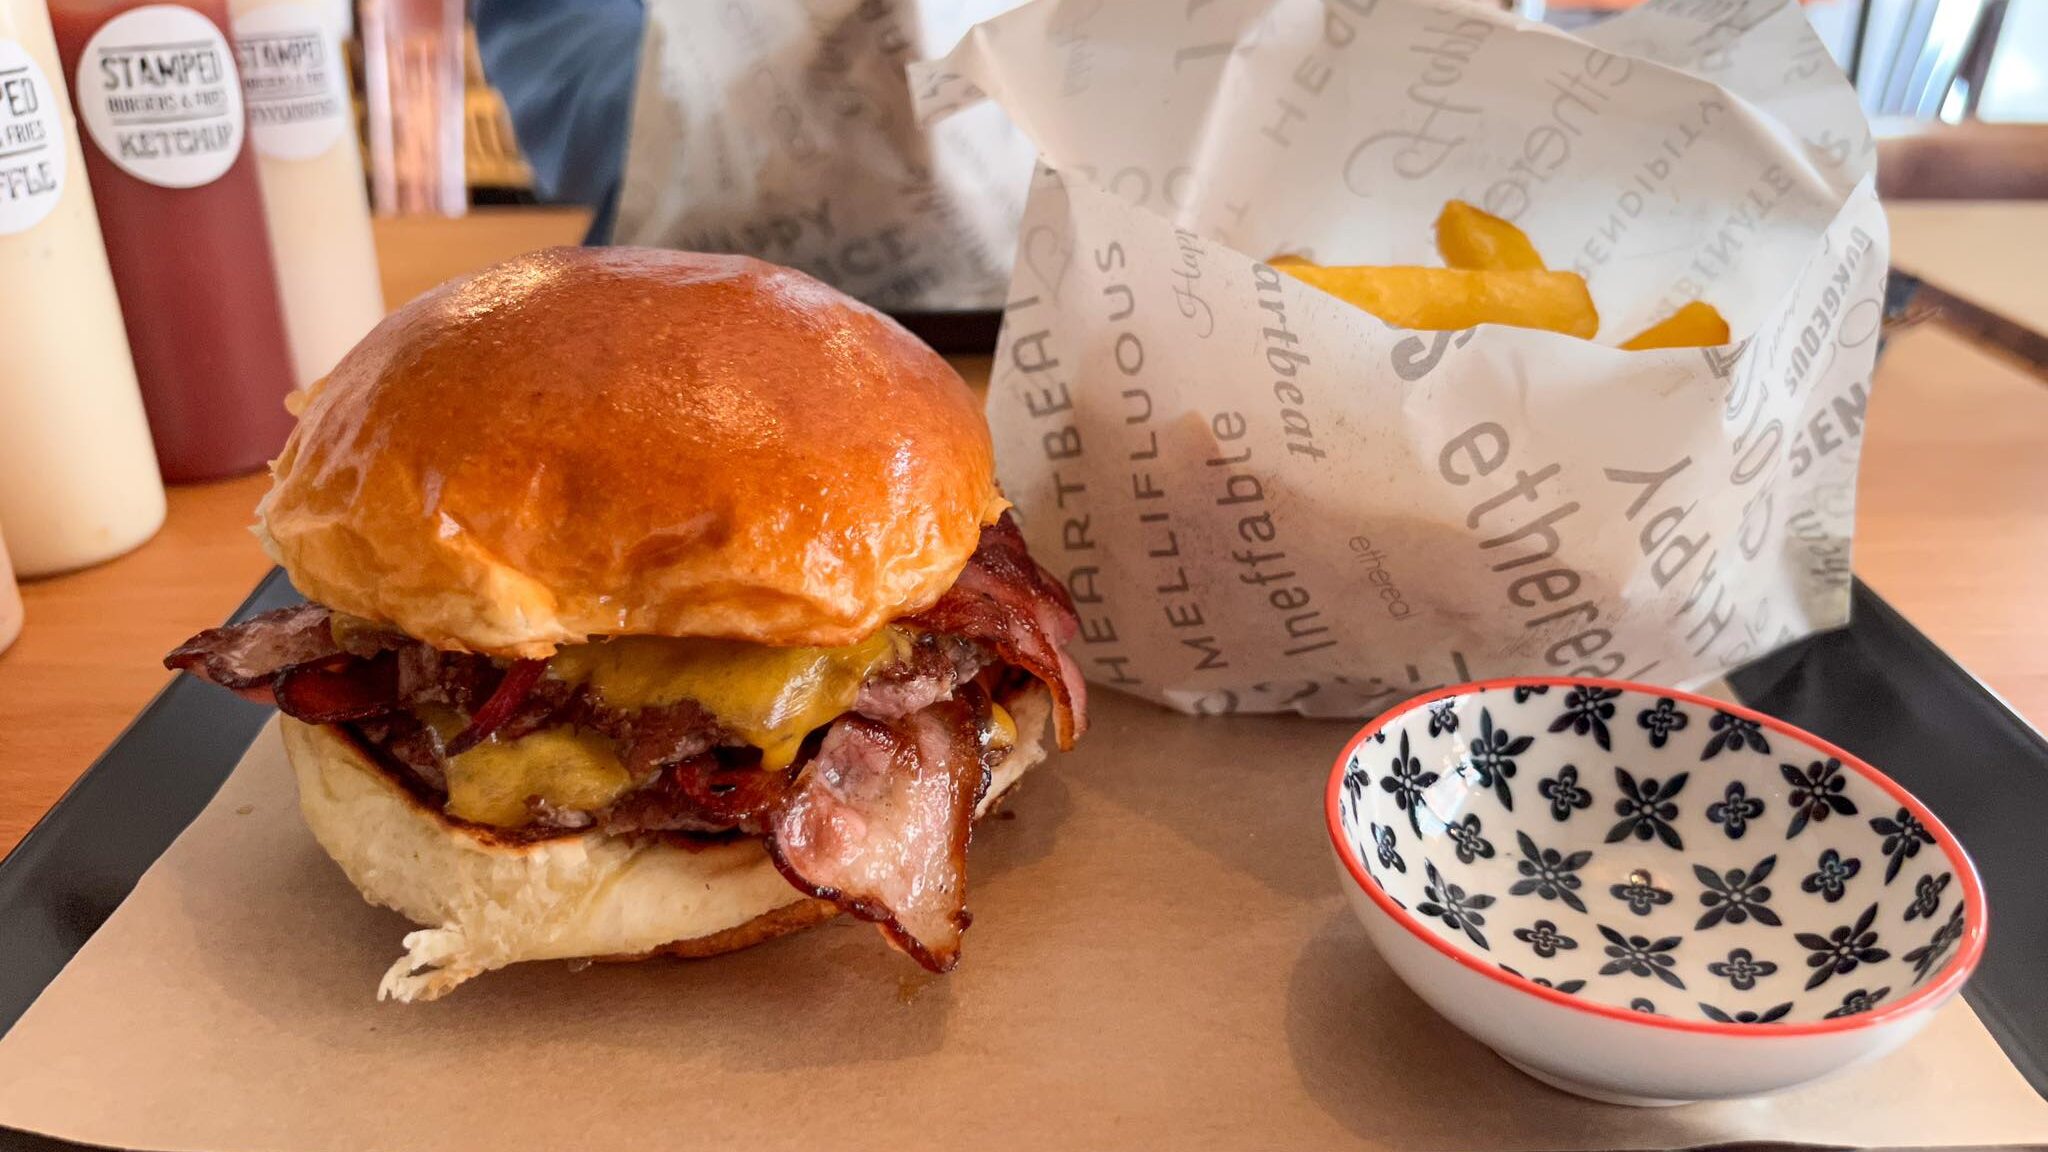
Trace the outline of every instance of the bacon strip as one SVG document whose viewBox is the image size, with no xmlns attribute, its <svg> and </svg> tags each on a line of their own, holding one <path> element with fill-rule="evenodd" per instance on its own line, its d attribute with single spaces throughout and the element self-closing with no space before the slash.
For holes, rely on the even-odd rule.
<svg viewBox="0 0 2048 1152">
<path fill-rule="evenodd" d="M 962 934 L 972 919 L 965 907 L 965 859 L 973 815 L 988 778 L 981 757 L 981 721 L 987 712 L 986 698 L 973 688 L 898 721 L 884 722 L 850 713 L 831 725 L 818 752 L 768 819 L 767 846 L 778 868 L 799 890 L 834 902 L 857 917 L 877 923 L 887 938 L 928 970 L 946 973 L 958 962 Z"/>
<path fill-rule="evenodd" d="M 1086 689 L 1080 669 L 1062 647 L 1078 635 L 1078 619 L 1065 589 L 1033 561 L 1014 519 L 1006 512 L 997 523 L 984 527 L 976 550 L 953 586 L 932 607 L 908 619 L 917 626 L 987 644 L 1003 658 L 1044 682 L 1054 697 L 1056 729 L 1060 748 L 1069 749 L 1086 728 Z"/>
<path fill-rule="evenodd" d="M 330 610 L 321 605 L 306 603 L 261 614 L 245 622 L 203 631 L 168 653 L 164 661 L 166 667 L 188 671 L 211 682 L 236 691 L 269 685 L 279 673 L 299 665 L 327 661 L 344 653 L 332 634 Z"/>
<path fill-rule="evenodd" d="M 279 708 L 296 719 L 315 724 L 341 723 L 386 715 L 399 707 L 397 657 L 388 651 L 367 662 L 341 655 L 324 662 L 292 666 L 277 674 L 272 684 Z"/>
<path fill-rule="evenodd" d="M 761 835 L 766 818 L 792 785 L 788 773 L 763 770 L 754 762 L 725 763 L 715 754 L 701 754 L 665 768 L 651 785 L 631 791 L 598 817 L 598 827 L 610 834 L 652 831 L 715 833 L 736 830 L 748 835 Z"/>
<path fill-rule="evenodd" d="M 491 694 L 472 716 L 467 727 L 450 742 L 446 753 L 451 757 L 459 755 L 487 739 L 522 707 L 546 669 L 546 660 L 522 659 L 514 662 L 508 667 Z"/>
</svg>

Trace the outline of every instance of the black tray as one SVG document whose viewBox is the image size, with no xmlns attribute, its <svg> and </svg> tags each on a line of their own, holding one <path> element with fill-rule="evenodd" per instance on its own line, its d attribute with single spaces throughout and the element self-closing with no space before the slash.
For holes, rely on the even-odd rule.
<svg viewBox="0 0 2048 1152">
<path fill-rule="evenodd" d="M 2048 826 L 2048 741 L 1859 581 L 1853 589 L 1853 624 L 1810 638 L 1733 674 L 1730 681 L 1743 702 L 1808 729 L 1881 766 L 1927 804 L 1962 839 L 1981 871 L 1998 925 L 1965 996 L 2007 1055 L 2038 1092 L 2048 1097 L 2048 999 L 2036 994 L 2048 955 L 2048 886 L 2040 885 L 2039 829 Z M 272 711 L 183 676 L 165 688 L 0 865 L 0 1036 L 4 1034 L 132 889 L 143 872 L 206 805 Z M 274 570 L 232 616 L 236 621 L 300 599 L 281 572 Z M 0 1128 L 0 1151 L 51 1152 L 80 1146 Z"/>
</svg>

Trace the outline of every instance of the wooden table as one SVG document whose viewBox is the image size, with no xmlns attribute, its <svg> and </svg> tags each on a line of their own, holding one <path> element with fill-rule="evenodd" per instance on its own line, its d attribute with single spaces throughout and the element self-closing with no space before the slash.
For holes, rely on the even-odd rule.
<svg viewBox="0 0 2048 1152">
<path fill-rule="evenodd" d="M 2008 361 L 1986 353 L 1941 327 L 1926 324 L 1896 338 L 1877 375 L 1866 439 L 1855 565 L 1864 578 L 2037 725 L 2048 723 L 2048 620 L 2036 593 L 2048 556 L 2048 386 Z M 266 481 L 259 476 L 173 490 L 164 532 L 136 552 L 98 568 L 25 586 L 27 626 L 17 646 L 0 658 L 0 852 L 10 848 L 165 682 L 160 655 L 192 632 L 220 623 L 270 565 L 243 528 Z M 379 229 L 388 298 L 399 302 L 427 285 L 529 247 L 573 241 L 582 229 L 580 213 L 482 214 L 460 223 L 416 221 Z M 962 361 L 963 373 L 985 380 L 986 359 Z"/>
<path fill-rule="evenodd" d="M 590 212 L 576 207 L 482 208 L 459 220 L 430 217 L 379 218 L 374 222 L 385 300 L 393 308 L 450 278 L 538 248 L 580 243 L 589 226 Z"/>
<path fill-rule="evenodd" d="M 1942 312 L 1942 321 L 2004 351 L 2048 376 L 2048 275 L 2043 274 L 2044 247 L 2048 247 L 2048 200 L 2000 201 L 1933 200 L 1889 203 L 1893 266 L 1923 281 L 1922 299 Z M 2042 136 L 2041 147 L 2048 148 L 2048 135 Z"/>
</svg>

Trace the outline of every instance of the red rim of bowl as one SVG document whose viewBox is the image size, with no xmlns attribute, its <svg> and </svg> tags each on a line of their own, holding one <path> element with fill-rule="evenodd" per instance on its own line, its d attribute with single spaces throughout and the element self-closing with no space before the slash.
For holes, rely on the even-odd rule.
<svg viewBox="0 0 2048 1152">
<path fill-rule="evenodd" d="M 1333 847 L 1352 880 L 1388 917 L 1440 953 L 1472 971 L 1507 986 L 1573 1010 L 1636 1024 L 1687 1032 L 1762 1039 L 1835 1033 L 1875 1027 L 1898 1019 L 1951 995 L 1977 966 L 1985 943 L 1985 898 L 1977 871 L 1952 833 L 1927 808 L 1900 785 L 1859 758 L 1829 742 L 1788 723 L 1744 707 L 1688 692 L 1635 682 L 1594 678 L 1536 676 L 1503 678 L 1454 685 L 1410 699 L 1378 715 L 1349 740 L 1338 755 L 1325 794 L 1326 823 Z M 1391 899 L 1369 875 L 1344 834 L 1339 802 L 1346 766 L 1359 746 L 1393 721 L 1437 700 L 1494 689 L 1533 686 L 1593 686 L 1673 698 L 1749 719 L 1840 761 L 1843 766 L 1887 792 L 1931 831 L 1961 881 L 1966 902 L 1965 929 L 1957 951 L 1940 971 L 1940 976 L 1895 1003 L 1868 1012 L 1831 1020 L 1746 1025 L 1692 1020 L 1636 1012 L 1558 992 L 1476 958 L 1447 942 Z"/>
</svg>

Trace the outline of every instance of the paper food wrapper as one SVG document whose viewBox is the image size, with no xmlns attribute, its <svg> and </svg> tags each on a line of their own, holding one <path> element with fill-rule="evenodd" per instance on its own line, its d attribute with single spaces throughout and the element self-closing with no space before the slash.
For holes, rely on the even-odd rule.
<svg viewBox="0 0 2048 1152">
<path fill-rule="evenodd" d="M 750 254 L 798 268 L 886 311 L 990 310 L 1002 304 L 1034 149 L 997 108 L 988 106 L 932 128 L 916 122 L 902 71 L 907 62 L 945 52 L 972 23 L 1009 7 L 1015 0 L 646 0 L 647 20 L 614 240 L 623 243 Z"/>
<path fill-rule="evenodd" d="M 1186 710 L 1366 715 L 1437 684 L 1513 674 L 1580 674 L 1692 685 L 1847 616 L 1856 461 L 1882 307 L 1888 236 L 1873 186 L 1874 147 L 1853 93 L 1796 7 L 1776 0 L 1661 0 L 1570 37 L 1460 0 L 1041 0 L 976 27 L 945 60 L 912 68 L 912 86 L 928 121 L 995 101 L 1036 141 L 1045 164 L 1031 188 L 988 401 L 1002 478 L 1037 558 L 1067 582 L 1083 619 L 1078 658 L 1093 680 Z M 1259 263 L 1280 252 L 1331 264 L 1438 264 L 1431 224 L 1451 198 L 1466 199 L 1523 227 L 1551 267 L 1582 272 L 1603 318 L 1598 343 L 1500 325 L 1436 333 L 1398 330 Z M 1626 353 L 1611 346 L 1697 297 L 1721 309 L 1736 337 L 1728 347 Z"/>
<path fill-rule="evenodd" d="M 1189 718 L 1106 693 L 1086 741 L 1027 776 L 1007 810 L 975 831 L 970 902 L 976 916 L 959 969 L 935 978 L 884 947 L 873 927 L 845 919 L 725 958 L 596 965 L 527 964 L 492 973 L 431 1004 L 376 1003 L 373 991 L 408 925 L 364 903 L 304 829 L 277 734 L 268 729 L 211 804 L 0 1044 L 0 1123 L 110 1147 L 218 1152 L 347 1152 L 393 1148 L 528 1152 L 657 1149 L 1450 1149 L 1467 1150 L 1670 1148 L 1749 1141 L 1888 1146 L 2048 1143 L 2048 1110 L 1959 998 L 1896 1053 L 1783 1096 L 1665 1109 L 1630 1109 L 1568 1097 L 1520 1074 L 1432 1013 L 1383 964 L 1342 899 L 1322 824 L 1322 778 L 1353 725 L 1288 717 Z"/>
</svg>

